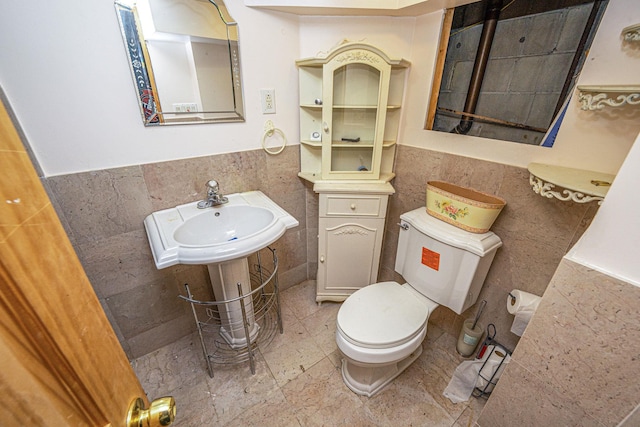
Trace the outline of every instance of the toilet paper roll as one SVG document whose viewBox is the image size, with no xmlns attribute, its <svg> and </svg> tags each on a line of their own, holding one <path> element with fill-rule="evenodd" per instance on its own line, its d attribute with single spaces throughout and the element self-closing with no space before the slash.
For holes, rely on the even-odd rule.
<svg viewBox="0 0 640 427">
<path fill-rule="evenodd" d="M 507 311 L 515 316 L 514 321 L 511 328 L 511 332 L 519 336 L 522 336 L 532 316 L 536 310 L 542 298 L 533 294 L 516 289 L 511 291 L 511 292 L 507 297 Z"/>
<path fill-rule="evenodd" d="M 510 314 L 515 314 L 522 311 L 526 309 L 535 312 L 541 300 L 541 297 L 521 290 L 514 289 L 507 297 L 507 309 Z M 512 298 L 512 294 L 514 298 Z"/>
<path fill-rule="evenodd" d="M 479 373 L 476 383 L 476 387 L 483 392 L 488 393 L 492 391 L 503 371 L 510 360 L 510 356 L 501 346 L 489 345 L 483 359 L 484 363 Z"/>
</svg>

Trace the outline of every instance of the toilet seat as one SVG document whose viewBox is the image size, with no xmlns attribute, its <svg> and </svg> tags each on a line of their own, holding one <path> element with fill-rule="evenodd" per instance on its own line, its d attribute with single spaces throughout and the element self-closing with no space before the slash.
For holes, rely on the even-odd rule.
<svg viewBox="0 0 640 427">
<path fill-rule="evenodd" d="M 385 349 L 397 347 L 414 340 L 420 335 L 424 336 L 424 332 L 431 309 L 412 292 L 408 288 L 395 282 L 380 282 L 361 289 L 352 294 L 343 304 L 338 313 L 337 320 L 338 333 L 348 342 L 356 346 L 373 349 Z"/>
</svg>

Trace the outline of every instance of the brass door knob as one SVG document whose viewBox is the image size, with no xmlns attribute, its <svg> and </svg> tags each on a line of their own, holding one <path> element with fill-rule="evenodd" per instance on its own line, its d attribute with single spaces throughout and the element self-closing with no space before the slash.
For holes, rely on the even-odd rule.
<svg viewBox="0 0 640 427">
<path fill-rule="evenodd" d="M 135 399 L 130 405 L 128 413 L 126 427 L 156 427 L 169 426 L 174 421 L 176 413 L 176 407 L 174 398 L 170 396 L 160 398 L 153 401 L 148 409 L 144 409 L 144 401 L 140 398 Z"/>
</svg>

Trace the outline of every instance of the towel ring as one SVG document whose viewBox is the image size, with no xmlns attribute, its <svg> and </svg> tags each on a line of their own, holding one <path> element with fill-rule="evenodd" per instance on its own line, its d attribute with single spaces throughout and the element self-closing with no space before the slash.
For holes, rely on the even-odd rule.
<svg viewBox="0 0 640 427">
<path fill-rule="evenodd" d="M 274 126 L 271 120 L 267 120 L 265 124 L 265 132 L 262 138 L 262 147 L 268 154 L 272 155 L 276 155 L 281 153 L 284 149 L 287 143 L 286 135 L 279 129 Z M 266 141 L 267 137 L 273 137 L 274 133 L 278 133 L 282 138 L 283 141 L 282 146 L 273 150 L 268 149 L 266 145 Z"/>
</svg>

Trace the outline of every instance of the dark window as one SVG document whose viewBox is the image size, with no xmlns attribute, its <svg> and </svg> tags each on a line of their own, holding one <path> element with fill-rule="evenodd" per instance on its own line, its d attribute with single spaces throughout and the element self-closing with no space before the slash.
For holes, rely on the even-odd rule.
<svg viewBox="0 0 640 427">
<path fill-rule="evenodd" d="M 445 61 L 439 60 L 442 79 L 437 96 L 437 107 L 427 118 L 427 128 L 445 132 L 454 132 L 495 139 L 538 145 L 542 144 L 545 134 L 573 91 L 573 87 L 607 2 L 590 0 L 516 0 L 510 1 L 486 0 L 481 2 L 455 8 L 450 27 L 443 28 L 443 38 L 448 39 Z M 483 79 L 480 72 L 473 76 L 473 70 L 478 68 L 476 57 L 480 57 L 479 44 L 487 46 L 486 66 Z M 492 42 L 486 37 L 481 41 L 484 26 L 488 29 L 495 27 Z M 480 89 L 471 101 L 467 95 L 474 92 L 470 84 L 473 80 Z M 493 25 L 485 20 L 487 16 L 495 18 L 499 16 Z M 435 105 L 433 98 L 430 105 Z"/>
</svg>

